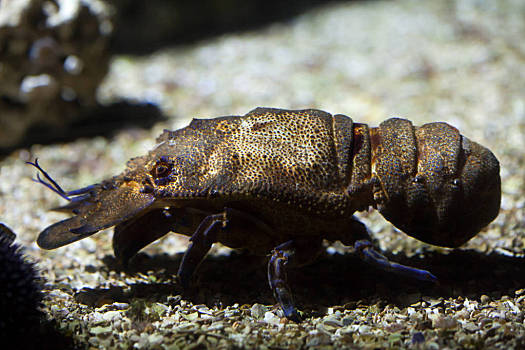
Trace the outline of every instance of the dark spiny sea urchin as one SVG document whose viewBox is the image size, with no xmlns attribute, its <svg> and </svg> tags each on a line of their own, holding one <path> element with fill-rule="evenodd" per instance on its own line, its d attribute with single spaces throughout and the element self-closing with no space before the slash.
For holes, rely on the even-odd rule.
<svg viewBox="0 0 525 350">
<path fill-rule="evenodd" d="M 4 339 L 4 336 L 29 336 L 39 327 L 41 314 L 40 307 L 42 300 L 42 292 L 40 278 L 34 264 L 25 258 L 22 248 L 14 242 L 16 235 L 6 226 L 0 223 L 0 308 L 1 312 L 0 323 L 0 338 Z"/>
<path fill-rule="evenodd" d="M 14 242 L 16 235 L 4 224 L 0 223 L 0 340 L 16 344 L 14 348 L 22 350 L 80 349 L 86 346 L 76 341 L 69 336 L 64 334 L 57 328 L 56 321 L 46 319 L 44 312 L 40 310 L 42 305 L 43 295 L 42 289 L 43 281 L 34 264 L 26 258 L 22 247 Z"/>
</svg>

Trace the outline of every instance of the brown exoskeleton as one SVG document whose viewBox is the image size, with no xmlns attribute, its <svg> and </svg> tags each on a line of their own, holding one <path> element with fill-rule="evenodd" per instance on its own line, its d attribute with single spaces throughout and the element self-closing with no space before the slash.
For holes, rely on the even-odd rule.
<svg viewBox="0 0 525 350">
<path fill-rule="evenodd" d="M 430 272 L 393 263 L 377 252 L 369 242 L 366 227 L 351 214 L 374 206 L 389 221 L 404 232 L 422 241 L 439 246 L 456 247 L 466 242 L 498 215 L 501 193 L 498 161 L 489 150 L 461 135 L 456 128 L 445 123 L 431 123 L 415 128 L 408 119 L 390 118 L 374 129 L 342 115 L 334 115 L 318 110 L 289 110 L 258 108 L 243 116 L 229 116 L 212 119 L 195 119 L 185 128 L 174 131 L 165 130 L 154 149 L 145 156 L 132 159 L 123 173 L 101 183 L 66 193 L 36 163 L 31 163 L 41 171 L 49 182 L 37 179 L 70 202 L 61 209 L 74 215 L 47 228 L 38 237 L 38 245 L 45 249 L 54 249 L 89 236 L 103 229 L 114 226 L 113 246 L 116 257 L 125 263 L 142 248 L 171 231 L 190 236 L 191 242 L 183 258 L 178 273 L 180 284 L 187 288 L 195 270 L 215 241 L 233 248 L 245 248 L 257 254 L 271 253 L 268 266 L 269 284 L 286 317 L 300 320 L 286 280 L 287 268 L 311 262 L 322 248 L 322 239 L 337 240 L 354 247 L 365 260 L 381 268 L 429 281 L 437 280 Z"/>
</svg>

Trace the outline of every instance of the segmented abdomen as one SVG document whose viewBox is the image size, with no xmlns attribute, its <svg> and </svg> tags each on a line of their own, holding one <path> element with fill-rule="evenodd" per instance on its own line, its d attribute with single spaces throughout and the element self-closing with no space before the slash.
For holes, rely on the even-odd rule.
<svg viewBox="0 0 525 350">
<path fill-rule="evenodd" d="M 489 150 L 461 135 L 455 127 L 443 122 L 430 123 L 417 127 L 407 120 L 393 117 L 383 122 L 376 128 L 371 128 L 367 135 L 354 126 L 353 167 L 361 170 L 358 177 L 353 170 L 348 194 L 355 196 L 352 191 L 363 187 L 361 197 L 372 192 L 372 205 L 376 207 L 386 219 L 405 232 L 414 237 L 429 243 L 445 246 L 456 246 L 462 244 L 495 218 L 499 210 L 501 192 L 498 161 Z M 369 159 L 360 154 L 359 143 L 370 143 Z M 364 140 L 356 143 L 360 137 Z"/>
</svg>

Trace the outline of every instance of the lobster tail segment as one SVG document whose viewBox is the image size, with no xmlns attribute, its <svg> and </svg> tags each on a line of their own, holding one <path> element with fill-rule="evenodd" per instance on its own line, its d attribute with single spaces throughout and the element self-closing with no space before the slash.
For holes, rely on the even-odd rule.
<svg viewBox="0 0 525 350">
<path fill-rule="evenodd" d="M 393 117 L 371 131 L 372 157 L 372 176 L 377 179 L 374 191 L 374 201 L 381 214 L 394 225 L 406 233 L 422 241 L 439 246 L 456 247 L 466 242 L 496 217 L 499 211 L 501 192 L 500 185 L 499 164 L 495 156 L 486 148 L 461 135 L 458 130 L 449 124 L 440 122 L 426 124 L 420 127 L 414 127 L 410 121 Z"/>
</svg>

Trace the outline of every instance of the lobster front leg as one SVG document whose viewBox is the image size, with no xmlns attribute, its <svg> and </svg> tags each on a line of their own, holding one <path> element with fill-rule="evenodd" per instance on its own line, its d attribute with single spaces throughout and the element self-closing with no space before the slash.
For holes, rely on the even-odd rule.
<svg viewBox="0 0 525 350">
<path fill-rule="evenodd" d="M 311 238 L 307 239 L 296 239 L 288 241 L 280 245 L 273 249 L 271 257 L 268 264 L 268 276 L 269 284 L 275 298 L 279 302 L 284 314 L 287 318 L 297 322 L 301 322 L 301 317 L 295 306 L 293 298 L 287 279 L 287 269 L 305 265 L 313 261 L 319 254 L 322 250 L 321 240 L 316 238 Z"/>
<path fill-rule="evenodd" d="M 217 241 L 217 231 L 219 227 L 225 227 L 228 221 L 227 218 L 227 210 L 225 209 L 222 213 L 209 215 L 203 219 L 190 239 L 190 244 L 184 255 L 177 274 L 179 281 L 185 291 L 189 288 L 193 274 L 208 252 L 213 244 Z"/>
<path fill-rule="evenodd" d="M 172 214 L 173 210 L 169 212 L 162 209 L 151 211 L 138 218 L 133 218 L 123 222 L 115 226 L 113 238 L 113 246 L 114 254 L 117 259 L 124 267 L 128 266 L 130 260 L 136 253 L 149 244 L 162 237 L 170 231 L 174 225 L 173 218 L 178 217 Z"/>
<path fill-rule="evenodd" d="M 403 265 L 390 261 L 384 256 L 375 250 L 371 242 L 364 240 L 359 240 L 354 243 L 354 248 L 361 258 L 364 261 L 380 269 L 423 281 L 427 281 L 437 283 L 438 279 L 433 274 L 428 271 L 408 266 Z"/>
</svg>

